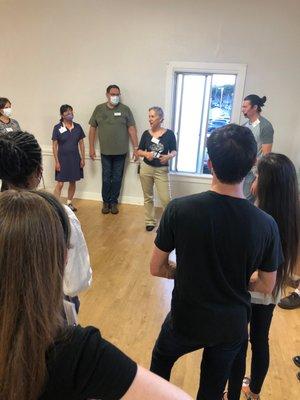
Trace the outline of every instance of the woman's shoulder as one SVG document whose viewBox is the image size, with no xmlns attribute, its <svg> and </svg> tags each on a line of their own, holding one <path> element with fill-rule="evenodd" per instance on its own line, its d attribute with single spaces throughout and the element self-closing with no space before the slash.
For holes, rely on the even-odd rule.
<svg viewBox="0 0 300 400">
<path fill-rule="evenodd" d="M 82 127 L 79 123 L 73 122 L 74 127 L 78 129 L 81 129 L 82 131 Z"/>
<path fill-rule="evenodd" d="M 12 119 L 11 117 L 10 121 L 12 124 L 20 126 L 19 125 L 19 124 L 17 120 L 16 119 Z"/>
<path fill-rule="evenodd" d="M 95 342 L 100 342 L 102 339 L 101 333 L 100 333 L 99 329 L 93 326 L 82 327 L 81 325 L 77 325 L 77 326 L 70 328 L 69 341 L 75 344 L 88 344 L 90 341 Z"/>
<path fill-rule="evenodd" d="M 102 339 L 100 331 L 95 327 L 91 326 L 83 327 L 78 325 L 76 326 L 69 326 L 62 330 L 55 340 L 54 344 L 50 350 L 49 348 L 49 355 L 51 355 L 53 350 L 55 351 L 55 356 L 59 350 L 66 352 L 75 350 L 84 349 L 88 347 L 93 343 L 101 343 Z"/>
<path fill-rule="evenodd" d="M 174 136 L 173 135 L 175 136 L 175 134 L 173 130 L 167 128 L 166 130 L 166 134 Z"/>
<path fill-rule="evenodd" d="M 144 139 L 148 137 L 151 137 L 151 135 L 148 129 L 143 132 L 141 137 Z"/>
<path fill-rule="evenodd" d="M 63 125 L 61 121 L 60 121 L 56 124 L 55 124 L 53 129 L 57 130 L 61 128 Z"/>
</svg>

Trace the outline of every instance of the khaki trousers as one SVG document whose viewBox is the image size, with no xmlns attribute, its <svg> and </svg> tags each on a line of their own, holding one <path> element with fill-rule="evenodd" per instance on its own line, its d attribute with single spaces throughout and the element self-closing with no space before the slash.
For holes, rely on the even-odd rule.
<svg viewBox="0 0 300 400">
<path fill-rule="evenodd" d="M 155 226 L 156 224 L 154 202 L 154 184 L 156 188 L 161 203 L 164 209 L 170 201 L 170 188 L 168 172 L 168 167 L 153 167 L 142 161 L 140 171 L 140 178 L 144 196 L 145 216 L 145 222 L 146 226 L 151 225 Z"/>
</svg>

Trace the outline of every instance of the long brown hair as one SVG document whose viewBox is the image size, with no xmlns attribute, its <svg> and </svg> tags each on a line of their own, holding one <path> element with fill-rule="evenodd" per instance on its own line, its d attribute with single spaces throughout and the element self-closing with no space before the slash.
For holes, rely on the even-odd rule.
<svg viewBox="0 0 300 400">
<path fill-rule="evenodd" d="M 297 176 L 295 168 L 291 160 L 283 154 L 270 153 L 262 157 L 258 165 L 258 184 L 257 188 L 258 206 L 273 217 L 277 223 L 280 235 L 284 258 L 284 263 L 278 268 L 277 275 L 277 280 L 274 291 L 275 295 L 278 291 L 286 286 L 287 278 L 292 275 L 295 269 L 299 255 L 300 231 L 300 209 Z"/>
<path fill-rule="evenodd" d="M 61 330 L 62 324 L 61 314 L 63 297 L 62 280 L 66 255 L 66 243 L 62 226 L 57 214 L 51 205 L 46 200 L 35 193 L 24 191 L 5 191 L 0 196 L 0 348 L 0 399 L 11 400 L 35 400 L 40 396 L 47 377 L 46 360 L 46 354 L 47 350 Z"/>
</svg>

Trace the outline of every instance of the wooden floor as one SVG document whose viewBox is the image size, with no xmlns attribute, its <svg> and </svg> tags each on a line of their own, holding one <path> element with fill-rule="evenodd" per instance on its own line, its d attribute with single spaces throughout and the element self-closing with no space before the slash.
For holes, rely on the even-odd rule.
<svg viewBox="0 0 300 400">
<path fill-rule="evenodd" d="M 85 326 L 94 325 L 100 329 L 104 337 L 113 343 L 143 366 L 148 367 L 153 345 L 160 329 L 161 324 L 169 308 L 173 282 L 163 279 L 152 277 L 149 272 L 149 261 L 156 232 L 145 232 L 143 206 L 120 205 L 120 215 L 101 215 L 99 202 L 83 200 L 75 200 L 79 210 L 77 214 L 82 226 L 89 248 L 93 270 L 93 284 L 91 289 L 81 295 L 80 323 Z M 300 383 L 296 378 L 297 367 L 293 364 L 291 358 L 300 352 L 300 310 L 285 311 L 276 307 L 270 338 L 271 350 L 271 365 L 262 393 L 262 400 L 293 400 L 300 399 Z M 183 357 L 177 362 L 172 374 L 172 382 L 182 388 L 194 398 L 198 387 L 201 351 Z"/>
</svg>

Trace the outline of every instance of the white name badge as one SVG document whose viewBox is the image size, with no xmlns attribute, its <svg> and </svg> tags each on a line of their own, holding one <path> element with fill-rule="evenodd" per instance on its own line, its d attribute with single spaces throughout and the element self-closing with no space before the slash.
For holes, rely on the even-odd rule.
<svg viewBox="0 0 300 400">
<path fill-rule="evenodd" d="M 160 142 L 159 139 L 158 139 L 154 137 L 152 137 L 151 142 L 156 143 L 154 144 L 158 144 Z"/>
<path fill-rule="evenodd" d="M 13 132 L 13 129 L 10 127 L 9 127 L 5 129 L 7 130 L 5 131 L 9 132 Z"/>
<path fill-rule="evenodd" d="M 59 131 L 61 134 L 67 131 L 67 130 L 63 125 L 60 129 L 59 127 Z"/>
<path fill-rule="evenodd" d="M 114 116 L 121 116 L 121 112 L 114 112 Z"/>
</svg>

